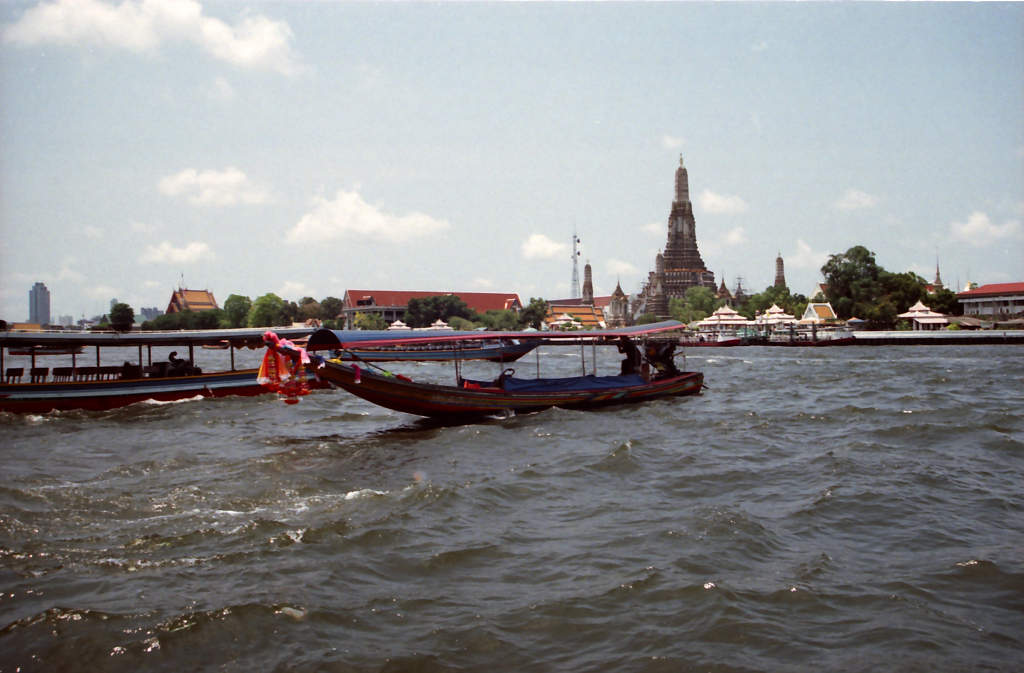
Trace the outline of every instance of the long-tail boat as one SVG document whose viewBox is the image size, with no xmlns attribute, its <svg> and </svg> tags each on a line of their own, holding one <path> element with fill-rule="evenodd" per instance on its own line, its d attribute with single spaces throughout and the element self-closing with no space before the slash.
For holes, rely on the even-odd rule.
<svg viewBox="0 0 1024 673">
<path fill-rule="evenodd" d="M 680 328 L 680 322 L 666 321 L 645 326 L 586 332 L 507 333 L 451 332 L 441 335 L 408 334 L 400 337 L 379 332 L 374 334 L 320 329 L 310 337 L 306 346 L 307 351 L 333 351 L 335 356 L 326 359 L 314 356 L 307 368 L 320 379 L 379 406 L 406 413 L 445 420 L 460 420 L 537 411 L 553 407 L 589 410 L 612 405 L 646 401 L 675 396 L 699 394 L 703 384 L 703 373 L 677 371 L 673 358 L 674 343 L 668 342 L 647 344 L 650 335 Z M 626 355 L 619 375 L 529 379 L 514 376 L 514 370 L 504 370 L 493 382 L 463 379 L 456 364 L 456 386 L 420 382 L 342 360 L 341 353 L 372 343 L 377 346 L 446 343 L 454 345 L 473 339 L 499 339 L 542 340 L 551 343 L 576 343 L 583 339 L 596 343 L 615 344 Z M 275 347 L 275 341 L 268 341 L 268 347 L 295 358 L 297 354 Z"/>
<path fill-rule="evenodd" d="M 34 332 L 10 331 L 0 332 L 0 412 L 41 414 L 57 410 L 80 410 L 103 411 L 149 400 L 167 402 L 197 397 L 254 396 L 271 392 L 258 382 L 256 368 L 235 369 L 235 350 L 242 347 L 259 348 L 263 346 L 264 329 L 240 329 L 167 332 L 82 332 L 70 331 Z M 224 342 L 231 345 L 230 371 L 203 371 L 194 358 L 194 348 Z M 174 347 L 188 350 L 188 356 L 153 363 L 153 347 Z M 38 366 L 37 356 L 47 355 L 46 364 L 51 363 L 53 352 L 69 352 L 65 367 Z M 313 332 L 313 328 L 288 328 L 280 330 L 288 339 L 305 337 Z M 102 350 L 117 348 L 121 364 L 102 364 Z M 94 358 L 81 352 L 87 347 L 95 348 Z M 24 357 L 11 357 L 11 353 L 26 353 Z M 123 360 L 126 354 L 133 362 Z"/>
</svg>

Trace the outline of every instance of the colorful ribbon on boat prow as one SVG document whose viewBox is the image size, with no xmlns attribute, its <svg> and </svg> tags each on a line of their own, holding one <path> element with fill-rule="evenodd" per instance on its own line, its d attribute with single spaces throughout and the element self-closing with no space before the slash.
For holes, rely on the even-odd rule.
<svg viewBox="0 0 1024 673">
<path fill-rule="evenodd" d="M 305 367 L 311 360 L 305 349 L 297 346 L 289 340 L 282 339 L 272 331 L 268 330 L 264 335 L 264 342 L 267 347 L 258 375 L 257 382 L 270 390 L 279 393 L 286 404 L 296 404 L 300 397 L 309 393 L 310 389 L 306 379 Z M 293 363 L 290 369 L 288 359 Z"/>
</svg>

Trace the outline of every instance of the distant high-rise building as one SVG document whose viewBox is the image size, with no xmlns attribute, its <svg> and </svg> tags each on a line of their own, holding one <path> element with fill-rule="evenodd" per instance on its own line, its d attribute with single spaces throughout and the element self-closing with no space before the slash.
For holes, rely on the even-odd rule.
<svg viewBox="0 0 1024 673">
<path fill-rule="evenodd" d="M 785 287 L 786 285 L 784 270 L 784 263 L 780 252 L 777 257 L 776 262 L 775 276 L 774 287 Z"/>
<path fill-rule="evenodd" d="M 32 323 L 42 325 L 50 323 L 50 292 L 42 282 L 36 282 L 30 292 L 29 300 L 30 302 L 30 313 L 29 322 Z"/>
</svg>

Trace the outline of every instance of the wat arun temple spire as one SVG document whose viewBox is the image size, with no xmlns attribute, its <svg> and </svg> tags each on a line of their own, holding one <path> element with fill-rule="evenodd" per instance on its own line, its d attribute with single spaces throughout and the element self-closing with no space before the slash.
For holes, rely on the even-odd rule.
<svg viewBox="0 0 1024 673">
<path fill-rule="evenodd" d="M 668 220 L 668 236 L 664 253 L 659 253 L 655 271 L 650 273 L 648 281 L 641 294 L 641 301 L 646 300 L 645 312 L 653 313 L 661 320 L 669 317 L 669 299 L 676 297 L 684 297 L 687 289 L 696 286 L 708 287 L 713 293 L 716 289 L 714 273 L 707 269 L 700 255 L 696 240 L 693 206 L 689 196 L 688 172 L 680 155 L 680 164 L 675 175 L 675 195 Z"/>
</svg>

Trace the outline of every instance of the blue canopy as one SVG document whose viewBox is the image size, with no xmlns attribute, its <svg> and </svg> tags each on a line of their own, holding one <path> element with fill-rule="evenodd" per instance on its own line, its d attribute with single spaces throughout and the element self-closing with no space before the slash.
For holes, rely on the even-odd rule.
<svg viewBox="0 0 1024 673">
<path fill-rule="evenodd" d="M 644 385 L 645 381 L 637 374 L 612 376 L 589 376 L 548 379 L 544 378 L 538 379 L 507 377 L 503 378 L 503 390 L 517 392 L 529 392 L 534 393 L 580 391 L 592 391 L 597 392 Z M 491 386 L 490 382 L 470 381 L 474 383 L 485 386 Z"/>
<path fill-rule="evenodd" d="M 615 339 L 621 337 L 635 337 L 684 327 L 679 321 L 670 320 L 651 324 L 614 329 L 565 332 L 554 331 L 540 332 L 502 332 L 433 330 L 389 331 L 336 330 L 320 329 L 310 337 L 306 350 L 316 350 L 370 346 L 411 345 L 416 344 L 484 340 L 525 340 L 538 339 L 545 340 L 590 338 L 597 339 Z"/>
</svg>

